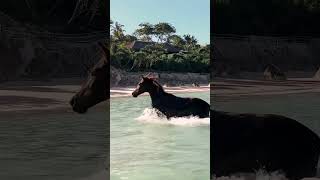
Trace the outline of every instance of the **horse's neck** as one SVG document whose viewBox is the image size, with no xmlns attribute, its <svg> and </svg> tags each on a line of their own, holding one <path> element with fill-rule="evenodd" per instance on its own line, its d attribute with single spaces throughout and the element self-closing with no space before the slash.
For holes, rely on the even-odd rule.
<svg viewBox="0 0 320 180">
<path fill-rule="evenodd" d="M 166 93 L 162 90 L 157 90 L 157 87 L 155 87 L 155 89 L 149 92 L 152 102 L 152 104 L 156 104 L 160 102 L 161 98 L 163 98 L 163 97 Z"/>
</svg>

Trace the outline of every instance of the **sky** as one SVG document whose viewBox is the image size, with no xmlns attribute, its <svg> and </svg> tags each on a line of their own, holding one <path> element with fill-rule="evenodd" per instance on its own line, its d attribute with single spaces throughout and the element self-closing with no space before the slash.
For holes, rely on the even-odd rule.
<svg viewBox="0 0 320 180">
<path fill-rule="evenodd" d="M 180 35 L 189 34 L 195 36 L 199 43 L 203 45 L 210 43 L 210 0 L 110 0 L 111 12 L 111 18 L 114 22 L 118 22 L 124 26 L 125 33 L 131 34 L 138 28 L 140 23 L 147 22 L 154 24 L 161 22 L 167 22 L 173 25 L 176 29 L 176 34 Z"/>
</svg>

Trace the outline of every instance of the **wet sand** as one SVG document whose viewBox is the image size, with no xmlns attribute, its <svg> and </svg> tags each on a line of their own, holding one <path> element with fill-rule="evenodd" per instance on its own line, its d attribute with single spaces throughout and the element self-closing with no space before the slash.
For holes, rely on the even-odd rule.
<svg viewBox="0 0 320 180">
<path fill-rule="evenodd" d="M 267 81 L 261 80 L 227 79 L 215 79 L 211 84 L 211 97 L 214 98 L 224 99 L 235 98 L 243 96 L 265 96 L 274 95 L 289 94 L 312 93 L 320 93 L 320 82 L 310 78 L 298 78 L 294 79 L 289 79 L 286 81 Z"/>
<path fill-rule="evenodd" d="M 81 82 L 84 80 L 78 79 L 59 79 L 45 82 L 35 81 L 23 81 L 11 82 L 0 84 L 0 113 L 9 112 L 18 112 L 31 111 L 35 112 L 48 111 L 72 111 L 69 102 L 71 98 L 80 88 Z M 312 79 L 301 78 L 297 79 L 290 79 L 286 81 L 270 81 L 256 80 L 234 79 L 214 79 L 210 87 L 207 85 L 202 85 L 199 87 L 188 86 L 170 87 L 163 87 L 167 92 L 176 94 L 180 93 L 195 92 L 203 92 L 211 90 L 211 97 L 214 100 L 218 100 L 238 98 L 244 96 L 264 96 L 282 94 L 315 93 L 320 93 L 320 81 L 316 81 Z M 130 96 L 135 87 L 115 87 L 110 90 L 111 98 Z M 106 107 L 105 103 L 101 103 L 93 108 L 101 108 Z M 146 93 L 142 95 L 147 95 Z"/>
<path fill-rule="evenodd" d="M 69 101 L 74 94 L 80 89 L 81 85 L 81 81 L 77 79 L 65 79 L 63 80 L 52 80 L 48 82 L 30 81 L 23 81 L 11 82 L 0 84 L 0 120 L 3 113 L 9 114 L 7 113 L 12 112 L 18 112 L 22 113 L 27 112 L 38 113 L 50 111 L 62 111 L 73 112 L 69 104 Z M 183 86 L 179 87 L 164 87 L 168 92 L 175 93 L 195 92 L 204 91 L 209 91 L 209 86 L 194 87 L 190 86 Z M 115 87 L 110 90 L 111 98 L 121 97 L 126 96 L 130 96 L 135 87 Z M 93 108 L 101 108 L 106 107 L 106 102 L 102 102 Z"/>
</svg>

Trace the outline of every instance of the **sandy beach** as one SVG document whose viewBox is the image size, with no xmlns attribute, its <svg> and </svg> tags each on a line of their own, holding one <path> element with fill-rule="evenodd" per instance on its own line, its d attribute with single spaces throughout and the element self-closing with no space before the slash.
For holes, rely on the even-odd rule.
<svg viewBox="0 0 320 180">
<path fill-rule="evenodd" d="M 289 94 L 312 93 L 320 93 L 320 81 L 315 80 L 311 78 L 293 78 L 286 81 L 272 81 L 256 80 L 234 79 L 223 79 L 217 78 L 211 84 L 211 97 L 218 98 L 226 98 L 246 96 L 259 96 L 274 95 Z"/>
<path fill-rule="evenodd" d="M 77 79 L 59 79 L 57 80 L 52 80 L 48 82 L 32 81 L 21 81 L 11 82 L 0 84 L 0 113 L 13 112 L 22 112 L 20 113 L 31 111 L 34 113 L 44 111 L 65 111 L 70 112 L 72 111 L 68 103 L 71 98 L 80 88 L 81 84 L 81 80 Z M 209 91 L 209 86 L 191 87 L 193 86 L 182 86 L 180 87 L 169 87 L 165 88 L 168 92 L 175 93 L 195 92 L 204 91 Z M 115 87 L 110 90 L 111 98 L 130 96 L 135 87 Z M 94 108 L 100 108 L 105 107 L 105 103 L 101 103 Z"/>
<path fill-rule="evenodd" d="M 71 97 L 78 91 L 83 80 L 79 79 L 57 79 L 44 82 L 38 81 L 23 81 L 9 82 L 0 84 L 0 113 L 11 112 L 25 112 L 30 111 L 34 112 L 47 111 L 63 111 L 72 112 L 69 104 L 68 103 Z M 191 92 L 203 92 L 211 90 L 211 96 L 212 100 L 236 98 L 244 96 L 258 96 L 275 95 L 288 94 L 311 93 L 320 93 L 320 81 L 315 81 L 314 79 L 306 78 L 290 79 L 286 81 L 270 81 L 256 80 L 234 79 L 222 79 L 216 78 L 211 84 L 211 88 L 207 85 L 200 85 L 200 87 L 187 86 L 171 87 L 164 87 L 167 92 L 175 94 Z M 135 87 L 113 87 L 110 91 L 111 98 L 123 97 L 130 96 Z M 105 103 L 101 103 L 94 108 L 100 108 L 105 107 Z"/>
</svg>

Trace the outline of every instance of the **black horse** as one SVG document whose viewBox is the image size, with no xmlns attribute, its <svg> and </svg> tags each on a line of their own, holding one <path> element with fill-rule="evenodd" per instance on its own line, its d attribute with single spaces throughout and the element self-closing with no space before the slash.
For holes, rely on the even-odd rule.
<svg viewBox="0 0 320 180">
<path fill-rule="evenodd" d="M 215 174 L 217 177 L 224 176 L 229 176 L 232 174 L 243 172 L 249 173 L 259 169 L 264 169 L 269 172 L 278 171 L 282 171 L 290 179 L 300 179 L 304 177 L 315 177 L 317 170 L 317 165 L 320 153 L 320 140 L 318 136 L 305 126 L 294 120 L 283 116 L 277 115 L 235 114 L 218 111 L 211 111 L 212 118 L 211 131 L 211 174 Z"/>
<path fill-rule="evenodd" d="M 92 69 L 89 73 L 88 79 L 87 80 L 82 86 L 79 92 L 76 93 L 69 102 L 75 112 L 82 113 L 86 113 L 87 109 L 97 104 L 110 98 L 110 89 L 109 91 L 110 86 L 109 82 L 110 64 L 109 60 L 106 58 L 108 57 L 110 53 L 106 46 L 104 44 L 100 43 L 99 44 L 100 49 L 101 48 L 102 52 L 102 56 L 100 60 Z"/>
<path fill-rule="evenodd" d="M 198 98 L 186 98 L 178 97 L 172 94 L 165 92 L 162 86 L 153 78 L 146 77 L 142 77 L 142 79 L 137 86 L 137 87 L 132 93 L 132 97 L 136 97 L 143 93 L 148 92 L 150 95 L 152 102 L 152 107 L 158 110 L 165 115 L 168 119 L 171 117 L 180 117 L 193 115 L 191 116 L 197 116 L 201 118 L 209 117 L 210 105 L 205 101 Z"/>
</svg>

